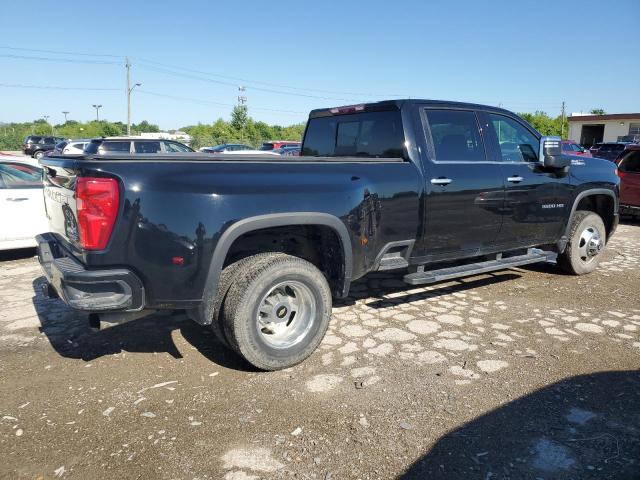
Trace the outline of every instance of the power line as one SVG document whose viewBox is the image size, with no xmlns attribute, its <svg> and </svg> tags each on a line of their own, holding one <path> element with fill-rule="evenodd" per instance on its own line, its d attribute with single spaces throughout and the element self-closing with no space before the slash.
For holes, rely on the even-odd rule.
<svg viewBox="0 0 640 480">
<path fill-rule="evenodd" d="M 46 57 L 32 56 L 9 54 L 0 54 L 0 57 L 16 59 L 23 59 L 40 61 L 55 62 L 67 63 L 82 64 L 97 64 L 114 65 L 118 65 L 122 62 L 109 61 L 105 60 L 84 60 L 74 59 L 56 58 Z"/>
<path fill-rule="evenodd" d="M 236 77 L 187 68 L 183 66 L 172 65 L 140 57 L 134 58 L 140 62 L 158 66 L 173 70 L 188 72 L 231 80 L 238 82 L 248 83 L 292 90 L 323 93 L 333 95 L 350 95 L 363 98 L 382 97 L 404 97 L 407 95 L 335 91 L 321 89 L 307 88 Z M 123 58 L 124 55 L 103 54 L 54 50 L 22 48 L 3 45 L 0 49 L 42 53 L 48 53 L 64 55 L 71 55 L 116 58 Z M 50 58 L 46 61 L 57 61 L 77 63 L 84 62 L 79 60 L 67 59 L 52 59 Z M 18 55 L 6 55 L 0 54 L 0 56 L 6 56 L 10 58 L 36 59 L 36 57 L 30 57 Z M 334 100 L 354 101 L 354 99 L 334 98 L 315 96 L 310 97 L 315 98 Z M 95 63 L 118 64 L 121 62 L 95 61 Z M 236 82 L 228 85 L 236 87 Z M 42 56 L 37 60 L 45 60 Z M 273 93 L 284 93 L 282 92 L 270 92 Z"/>
<path fill-rule="evenodd" d="M 240 77 L 225 75 L 187 68 L 182 66 L 176 66 L 138 57 L 138 62 L 147 63 L 156 65 L 174 70 L 182 70 L 188 72 L 199 74 L 247 83 L 251 83 L 279 88 L 311 92 L 325 93 L 335 95 L 349 95 L 367 97 L 405 97 L 405 95 L 395 94 L 360 93 L 307 88 L 248 79 Z"/>
<path fill-rule="evenodd" d="M 202 81 L 204 82 L 218 84 L 237 88 L 237 83 L 230 82 L 221 80 L 217 80 L 201 76 L 188 73 L 184 73 L 164 68 L 155 67 L 147 65 L 138 65 L 141 68 L 170 75 Z M 289 92 L 266 88 L 263 87 L 247 86 L 245 87 L 249 89 L 270 93 L 317 99 L 342 101 L 351 102 L 358 102 L 363 99 L 343 98 L 339 98 L 293 92 Z"/>
<path fill-rule="evenodd" d="M 48 53 L 67 55 L 91 56 L 96 57 L 102 57 L 121 58 L 122 56 L 115 55 L 109 54 L 85 53 L 65 51 L 51 50 L 35 49 L 15 47 L 3 45 L 0 45 L 0 49 L 5 49 L 10 50 L 31 52 Z"/>
<path fill-rule="evenodd" d="M 137 92 L 145 94 L 165 98 L 205 105 L 210 105 L 230 107 L 235 107 L 236 105 L 228 103 L 219 102 L 207 100 L 199 98 L 187 97 L 172 95 L 149 91 L 142 89 L 138 89 Z M 308 114 L 308 112 L 275 109 L 256 107 L 252 107 L 252 110 L 256 110 L 274 112 L 292 114 Z"/>
<path fill-rule="evenodd" d="M 83 91 L 120 91 L 120 89 L 114 88 L 104 88 L 82 87 L 51 86 L 45 85 L 12 84 L 0 83 L 0 87 L 13 88 L 39 89 L 56 90 Z"/>
</svg>

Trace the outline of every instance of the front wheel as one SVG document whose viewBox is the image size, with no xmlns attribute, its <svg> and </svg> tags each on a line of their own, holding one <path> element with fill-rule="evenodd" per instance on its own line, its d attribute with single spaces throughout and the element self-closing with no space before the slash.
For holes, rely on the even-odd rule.
<svg viewBox="0 0 640 480">
<path fill-rule="evenodd" d="M 222 322 L 225 336 L 231 347 L 257 368 L 264 370 L 279 370 L 298 364 L 309 356 L 317 347 L 326 333 L 330 319 L 332 304 L 330 288 L 324 275 L 312 264 L 300 258 L 280 253 L 256 255 L 255 261 L 247 261 L 240 267 L 225 298 L 222 313 Z"/>
<path fill-rule="evenodd" d="M 596 213 L 589 211 L 576 211 L 573 217 L 568 242 L 564 252 L 558 258 L 558 264 L 566 272 L 576 275 L 582 275 L 594 271 L 599 265 L 606 241 L 606 232 L 604 224 L 601 217 Z"/>
</svg>

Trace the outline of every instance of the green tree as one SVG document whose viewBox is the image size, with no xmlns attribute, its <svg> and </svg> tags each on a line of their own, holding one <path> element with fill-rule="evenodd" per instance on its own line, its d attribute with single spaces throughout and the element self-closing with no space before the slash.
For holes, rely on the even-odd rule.
<svg viewBox="0 0 640 480">
<path fill-rule="evenodd" d="M 242 132 L 247 124 L 248 118 L 248 111 L 246 105 L 238 105 L 233 108 L 231 116 L 231 126 L 238 132 Z"/>
<path fill-rule="evenodd" d="M 605 115 L 606 113 L 604 109 L 600 108 L 595 108 L 590 110 L 590 113 L 594 115 Z"/>
</svg>

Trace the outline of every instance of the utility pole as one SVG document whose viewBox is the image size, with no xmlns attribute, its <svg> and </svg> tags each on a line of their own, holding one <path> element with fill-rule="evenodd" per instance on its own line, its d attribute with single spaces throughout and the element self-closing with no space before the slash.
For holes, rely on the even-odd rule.
<svg viewBox="0 0 640 480">
<path fill-rule="evenodd" d="M 245 110 L 246 113 L 246 106 L 247 98 L 245 94 L 246 89 L 247 88 L 241 85 L 238 88 L 239 93 L 238 98 L 238 106 L 243 107 Z M 244 124 L 243 124 L 241 132 L 241 141 L 244 141 Z"/>
<path fill-rule="evenodd" d="M 131 135 L 131 94 L 134 88 L 143 84 L 137 82 L 132 88 L 130 85 L 130 72 L 131 64 L 127 56 L 125 65 L 126 69 L 127 106 L 127 135 Z"/>
<path fill-rule="evenodd" d="M 62 112 L 65 118 L 65 125 L 67 122 L 67 115 L 71 112 L 67 111 L 62 111 L 61 114 Z"/>
<path fill-rule="evenodd" d="M 102 106 L 101 104 L 97 105 L 98 104 L 93 104 L 93 108 L 97 109 L 96 110 L 96 121 L 100 122 L 99 121 L 99 109 L 103 107 Z"/>
<path fill-rule="evenodd" d="M 51 117 L 48 115 L 44 115 L 43 117 L 46 123 L 48 124 L 49 123 L 47 119 Z M 51 125 L 50 124 L 51 128 L 52 135 L 54 135 L 54 129 L 52 123 Z"/>
<path fill-rule="evenodd" d="M 564 130 L 566 114 L 565 101 L 562 102 L 561 111 L 561 138 L 564 138 Z"/>
</svg>

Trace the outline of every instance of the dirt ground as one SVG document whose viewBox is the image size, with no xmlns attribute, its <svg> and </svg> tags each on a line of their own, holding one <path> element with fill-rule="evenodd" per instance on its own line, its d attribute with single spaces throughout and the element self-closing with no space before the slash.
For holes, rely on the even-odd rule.
<svg viewBox="0 0 640 480">
<path fill-rule="evenodd" d="M 640 224 L 622 224 L 607 249 L 600 270 L 581 278 L 559 274 L 549 265 L 517 269 L 416 289 L 402 283 L 400 274 L 371 275 L 353 285 L 351 298 L 335 305 L 331 328 L 319 350 L 300 366 L 276 373 L 257 373 L 215 341 L 211 333 L 179 314 L 158 315 L 91 332 L 84 315 L 73 312 L 60 301 L 43 298 L 37 287 L 43 281 L 33 251 L 5 254 L 0 266 L 0 478 L 150 479 L 376 479 L 399 478 L 452 479 L 638 479 L 640 472 Z"/>
</svg>

